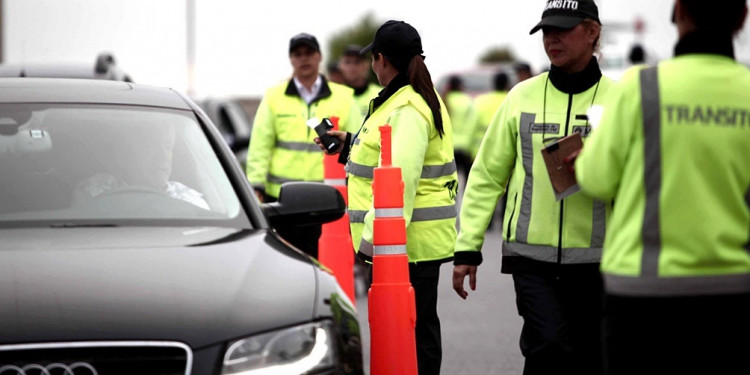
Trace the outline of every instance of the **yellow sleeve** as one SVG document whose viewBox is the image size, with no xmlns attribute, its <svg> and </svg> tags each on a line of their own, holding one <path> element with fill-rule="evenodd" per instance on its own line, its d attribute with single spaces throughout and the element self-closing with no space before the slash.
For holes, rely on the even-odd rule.
<svg viewBox="0 0 750 375">
<path fill-rule="evenodd" d="M 246 170 L 247 177 L 251 184 L 256 188 L 263 189 L 265 185 L 266 179 L 269 169 L 273 149 L 275 145 L 276 137 L 272 111 L 268 103 L 268 95 L 262 99 L 262 100 L 255 115 L 247 157 Z"/>
<path fill-rule="evenodd" d="M 588 195 L 598 199 L 608 201 L 614 198 L 621 182 L 621 177 L 635 136 L 636 124 L 641 124 L 640 86 L 638 82 L 638 69 L 631 69 L 622 79 L 620 83 L 611 88 L 609 97 L 603 104 L 603 113 L 600 121 L 585 144 L 575 163 L 576 179 L 582 191 Z"/>
<path fill-rule="evenodd" d="M 499 199 L 505 192 L 506 187 L 515 164 L 517 149 L 517 120 L 512 111 L 512 101 L 506 100 L 501 106 L 497 114 L 489 125 L 469 174 L 460 212 L 460 231 L 457 238 L 456 252 L 467 251 L 481 251 L 484 240 L 484 236 Z"/>
</svg>

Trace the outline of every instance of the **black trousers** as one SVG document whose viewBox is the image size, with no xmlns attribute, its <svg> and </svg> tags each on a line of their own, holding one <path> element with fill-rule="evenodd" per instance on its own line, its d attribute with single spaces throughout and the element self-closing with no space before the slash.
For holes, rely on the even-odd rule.
<svg viewBox="0 0 750 375">
<path fill-rule="evenodd" d="M 454 153 L 454 158 L 456 163 L 457 171 L 463 175 L 459 176 L 461 187 L 465 189 L 467 179 L 473 163 L 473 159 L 468 151 L 460 150 L 456 150 Z"/>
<path fill-rule="evenodd" d="M 437 312 L 439 269 L 441 263 L 413 264 L 409 263 L 410 281 L 415 291 L 416 313 L 417 318 L 415 332 L 418 368 L 418 375 L 439 375 L 442 359 L 442 351 L 440 321 Z"/>
<path fill-rule="evenodd" d="M 440 322 L 437 312 L 439 269 L 442 263 L 434 262 L 429 263 L 409 264 L 409 270 L 410 282 L 415 291 L 416 321 L 415 333 L 418 369 L 418 375 L 439 375 L 442 359 L 442 348 Z M 372 279 L 372 265 L 358 260 L 367 266 L 370 280 Z"/>
<path fill-rule="evenodd" d="M 622 297 L 607 295 L 605 299 L 605 366 L 607 375 L 656 374 L 750 374 L 750 299 L 750 294 L 692 297 L 650 298 Z"/>
<path fill-rule="evenodd" d="M 598 374 L 603 373 L 601 342 L 602 309 L 603 289 L 600 273 L 596 270 L 560 275 L 541 275 L 526 273 L 513 273 L 518 311 L 524 321 L 520 341 L 521 351 L 525 358 L 524 375 L 541 374 L 573 374 L 577 375 Z"/>
</svg>

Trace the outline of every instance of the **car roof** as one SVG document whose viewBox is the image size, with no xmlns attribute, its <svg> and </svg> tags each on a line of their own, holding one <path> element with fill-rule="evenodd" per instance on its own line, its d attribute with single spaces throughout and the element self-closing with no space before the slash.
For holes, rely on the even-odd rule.
<svg viewBox="0 0 750 375">
<path fill-rule="evenodd" d="M 106 74 L 100 74 L 96 72 L 93 66 L 85 65 L 74 65 L 70 64 L 68 65 L 10 65 L 0 66 L 0 77 L 38 77 L 61 78 L 89 78 L 93 79 L 97 78 L 101 79 L 106 78 Z"/>
<path fill-rule="evenodd" d="M 0 78 L 0 103 L 74 103 L 136 105 L 182 109 L 192 109 L 182 95 L 171 89 L 118 81 L 78 79 L 40 78 Z"/>
</svg>

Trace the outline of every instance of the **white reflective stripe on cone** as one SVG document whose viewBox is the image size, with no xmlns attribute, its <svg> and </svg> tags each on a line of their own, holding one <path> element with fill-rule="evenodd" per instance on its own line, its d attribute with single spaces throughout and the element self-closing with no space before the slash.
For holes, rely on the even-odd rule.
<svg viewBox="0 0 750 375">
<path fill-rule="evenodd" d="M 375 217 L 378 218 L 384 218 L 403 217 L 403 208 L 386 208 L 384 209 L 375 209 Z"/>
<path fill-rule="evenodd" d="M 406 254 L 407 249 L 405 245 L 393 245 L 377 246 L 377 245 L 373 247 L 374 249 L 374 255 L 393 255 Z"/>
</svg>

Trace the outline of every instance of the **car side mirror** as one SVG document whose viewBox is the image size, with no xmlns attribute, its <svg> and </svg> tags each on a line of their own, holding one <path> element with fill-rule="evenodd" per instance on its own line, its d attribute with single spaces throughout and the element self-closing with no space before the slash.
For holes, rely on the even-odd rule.
<svg viewBox="0 0 750 375">
<path fill-rule="evenodd" d="M 344 215 L 346 207 L 343 197 L 336 188 L 322 183 L 304 182 L 290 182 L 282 185 L 277 202 L 262 204 L 262 209 L 272 227 L 277 228 L 281 227 L 285 228 L 299 226 L 324 224 L 340 218 Z"/>
</svg>

